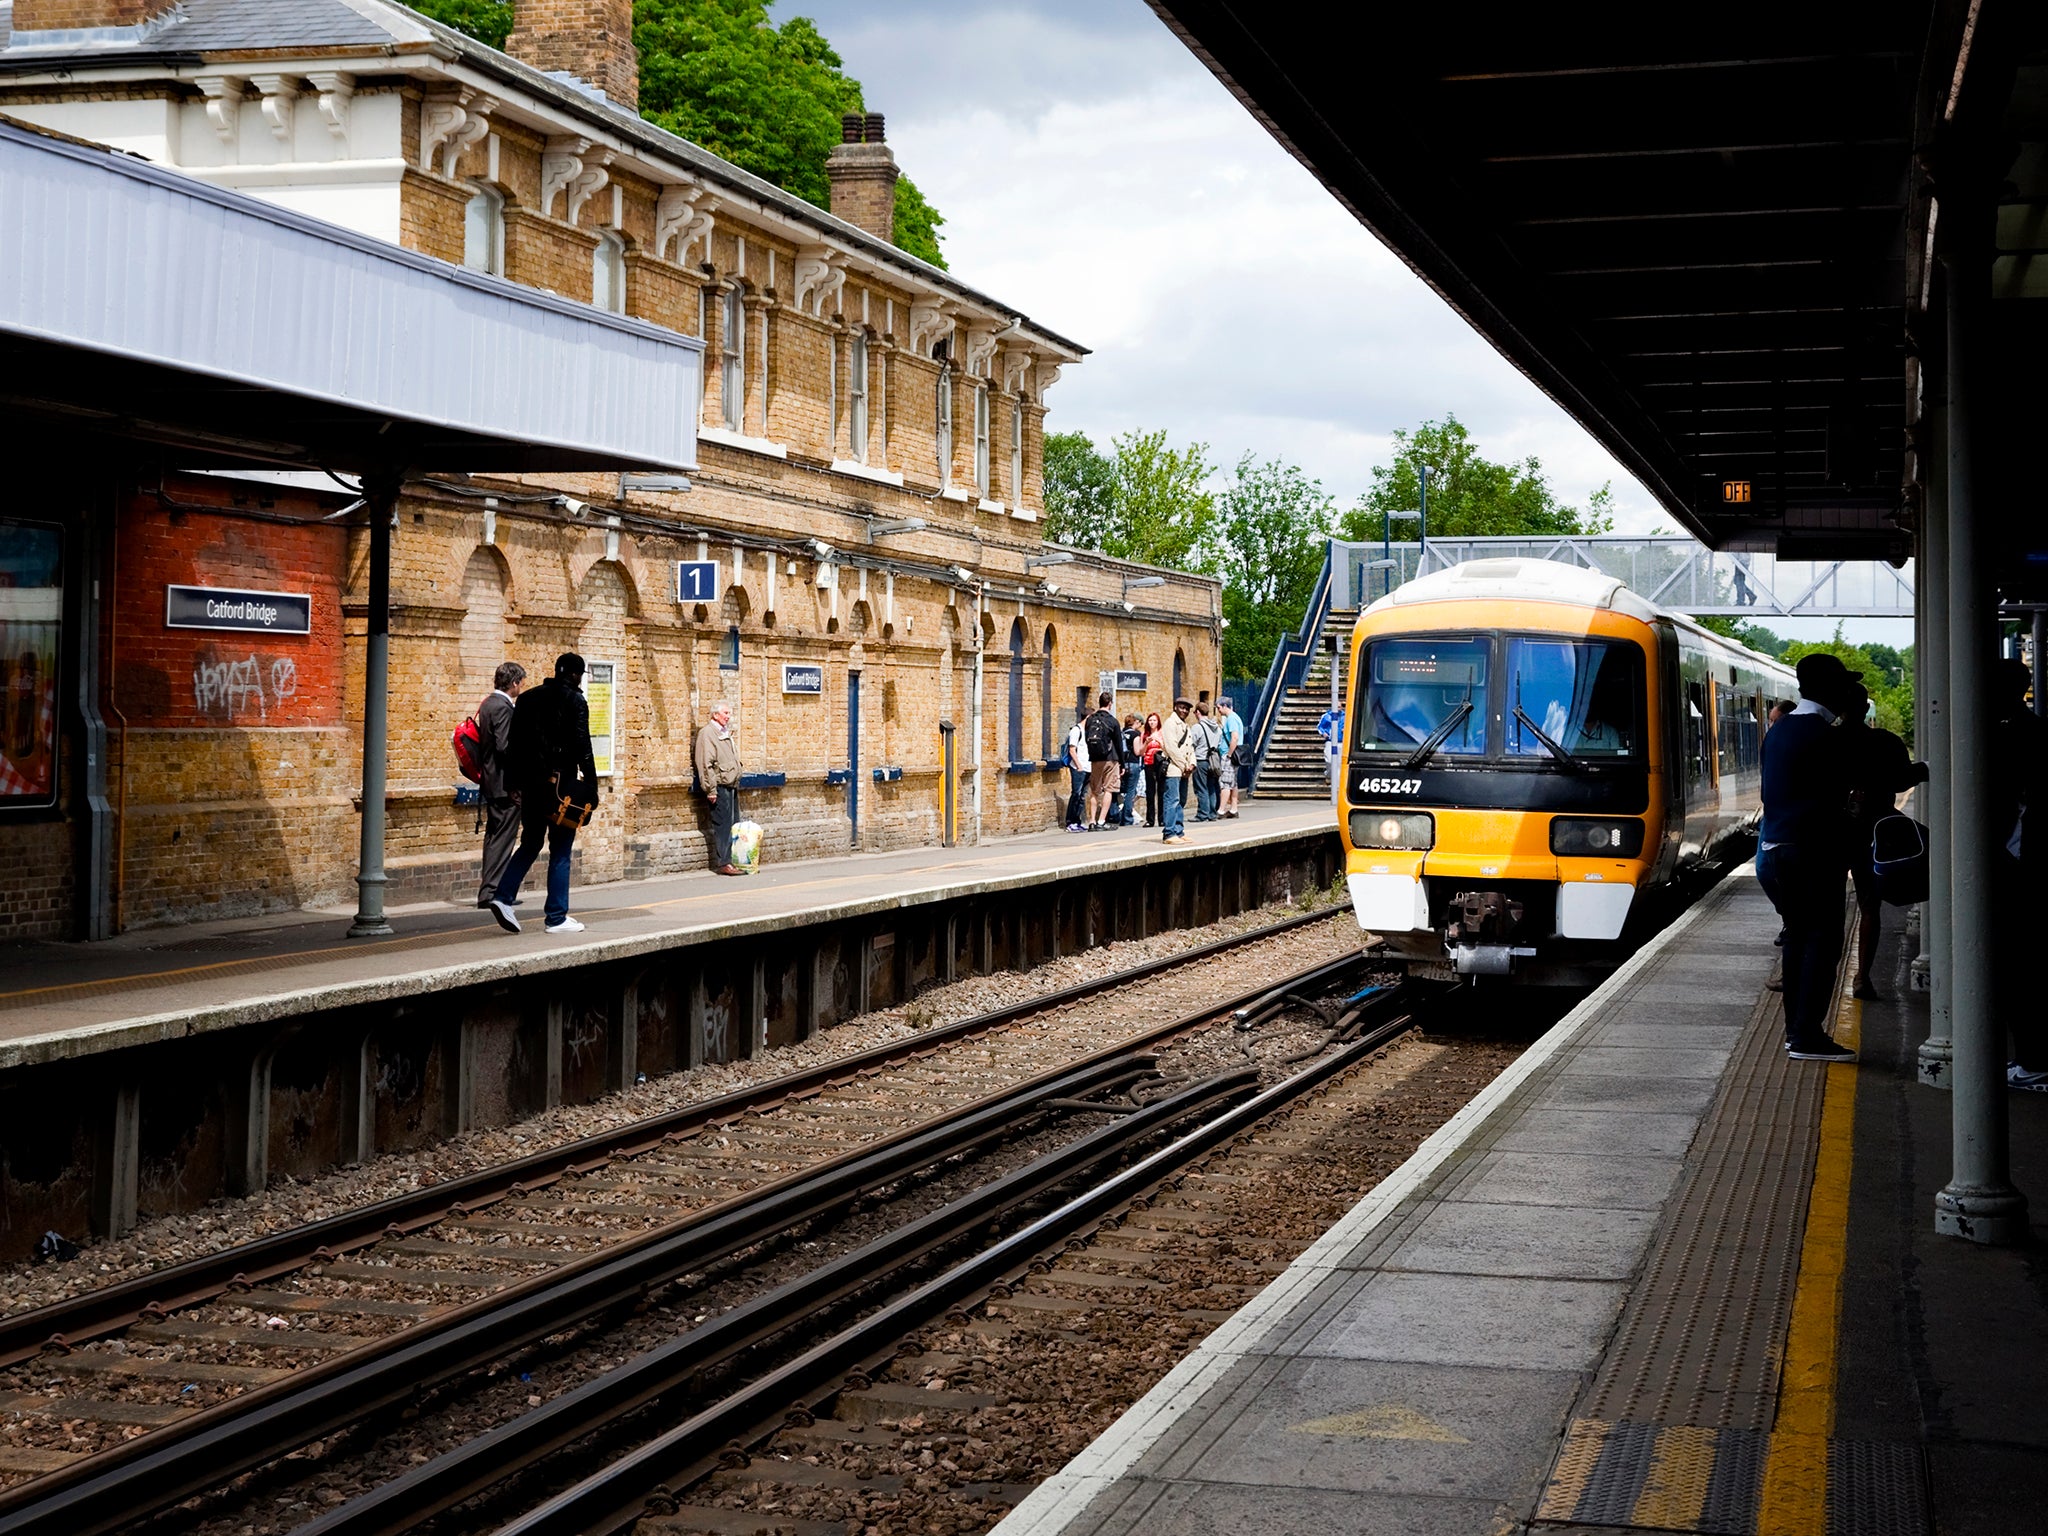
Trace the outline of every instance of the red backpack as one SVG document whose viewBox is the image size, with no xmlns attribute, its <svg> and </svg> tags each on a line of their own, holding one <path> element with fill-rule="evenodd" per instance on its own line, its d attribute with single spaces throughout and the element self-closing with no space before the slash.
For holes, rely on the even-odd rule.
<svg viewBox="0 0 2048 1536">
<path fill-rule="evenodd" d="M 471 782 L 480 783 L 486 741 L 473 713 L 461 723 L 452 734 L 451 742 L 460 774 Z"/>
</svg>

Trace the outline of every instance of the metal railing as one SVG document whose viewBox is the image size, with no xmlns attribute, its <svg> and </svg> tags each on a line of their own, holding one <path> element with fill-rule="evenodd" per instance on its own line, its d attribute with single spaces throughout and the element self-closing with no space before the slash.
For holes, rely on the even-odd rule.
<svg viewBox="0 0 2048 1536">
<path fill-rule="evenodd" d="M 1331 611 L 1337 550 L 1359 547 L 1332 540 L 1326 550 L 1324 565 L 1308 601 L 1299 631 L 1281 636 L 1247 731 L 1248 765 L 1240 787 L 1249 790 L 1254 785 L 1288 689 L 1301 683 L 1313 658 L 1327 617 Z"/>
</svg>

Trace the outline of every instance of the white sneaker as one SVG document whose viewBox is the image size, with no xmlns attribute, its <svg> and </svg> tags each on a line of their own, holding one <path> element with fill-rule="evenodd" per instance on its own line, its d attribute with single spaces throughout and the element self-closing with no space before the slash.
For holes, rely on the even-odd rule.
<svg viewBox="0 0 2048 1536">
<path fill-rule="evenodd" d="M 2007 1084 L 2012 1089 L 2034 1092 L 2048 1092 L 2048 1072 L 2030 1072 L 2017 1062 L 2011 1062 L 2007 1070 Z"/>
<path fill-rule="evenodd" d="M 564 917 L 561 921 L 545 924 L 545 931 L 550 934 L 557 935 L 577 933 L 585 930 L 585 925 L 572 917 Z"/>
<path fill-rule="evenodd" d="M 507 932 L 516 934 L 521 932 L 521 926 L 509 903 L 493 899 L 488 905 L 498 924 Z"/>
</svg>

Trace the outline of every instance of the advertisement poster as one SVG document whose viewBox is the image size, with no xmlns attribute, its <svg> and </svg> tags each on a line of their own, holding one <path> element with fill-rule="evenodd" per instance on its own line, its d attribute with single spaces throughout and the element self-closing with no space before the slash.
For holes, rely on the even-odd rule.
<svg viewBox="0 0 2048 1536">
<path fill-rule="evenodd" d="M 596 772 L 602 778 L 614 773 L 614 743 L 618 664 L 610 661 L 588 661 L 584 689 L 589 708 L 591 743 Z"/>
<path fill-rule="evenodd" d="M 62 610 L 62 532 L 57 526 L 0 519 L 0 808 L 53 805 L 56 795 L 56 707 Z"/>
</svg>

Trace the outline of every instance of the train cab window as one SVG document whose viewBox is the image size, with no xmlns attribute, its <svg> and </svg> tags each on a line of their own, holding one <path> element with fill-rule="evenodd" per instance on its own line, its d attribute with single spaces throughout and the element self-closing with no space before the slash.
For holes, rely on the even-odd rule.
<svg viewBox="0 0 2048 1536">
<path fill-rule="evenodd" d="M 1640 750 L 1642 738 L 1641 650 L 1633 645 L 1599 640 L 1511 637 L 1506 646 L 1504 727 L 1506 753 L 1511 757 L 1553 757 L 1544 737 L 1575 759 L 1629 757 Z"/>
<path fill-rule="evenodd" d="M 1449 725 L 1436 751 L 1440 755 L 1477 755 L 1486 752 L 1490 640 L 1477 636 L 1434 639 L 1390 638 L 1372 642 L 1361 678 L 1362 690 L 1353 737 L 1355 753 L 1411 753 Z"/>
</svg>

